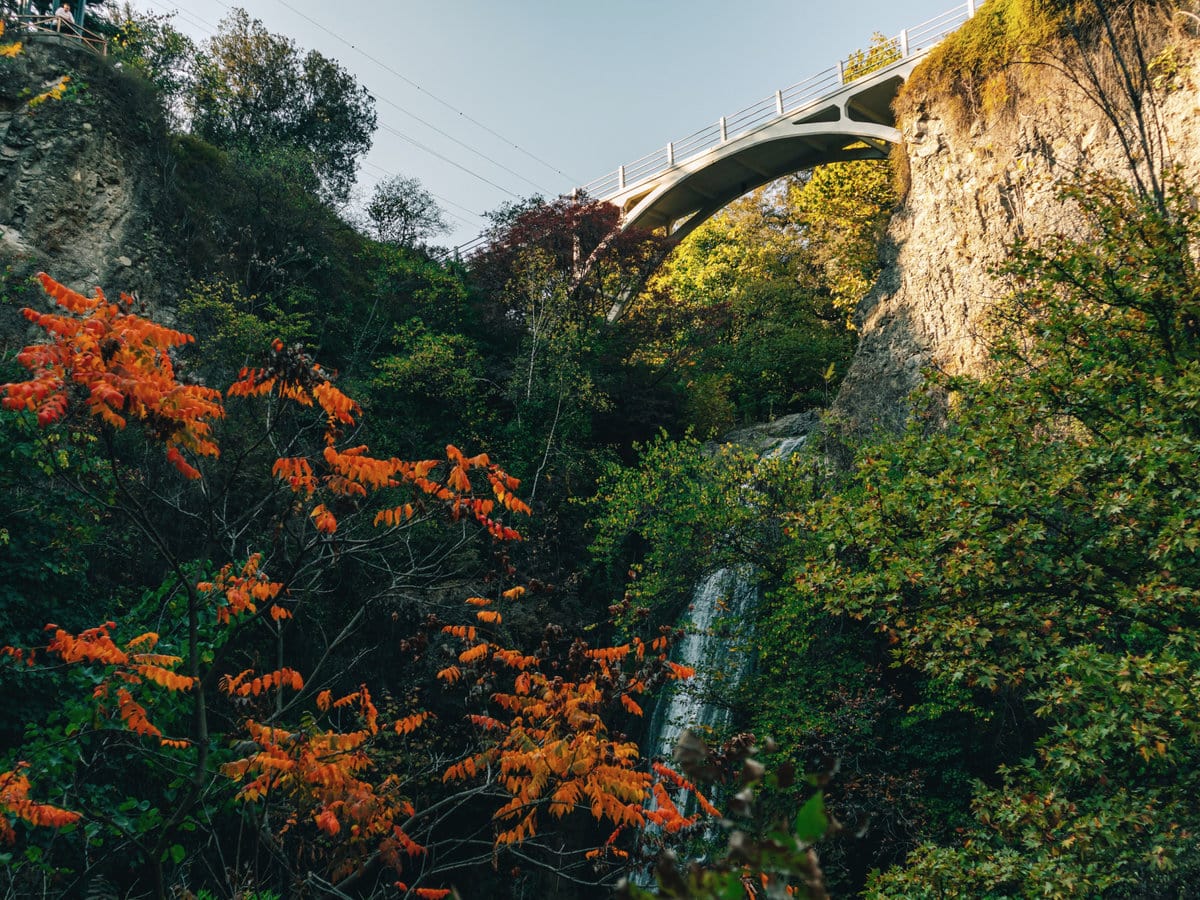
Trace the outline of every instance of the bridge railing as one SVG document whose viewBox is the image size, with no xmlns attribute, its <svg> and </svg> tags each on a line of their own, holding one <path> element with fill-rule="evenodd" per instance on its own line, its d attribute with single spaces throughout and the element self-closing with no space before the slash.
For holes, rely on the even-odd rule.
<svg viewBox="0 0 1200 900">
<path fill-rule="evenodd" d="M 833 65 L 736 112 L 650 153 L 578 188 L 577 192 L 593 199 L 606 200 L 698 157 L 724 143 L 742 136 L 782 116 L 796 114 L 832 95 L 845 86 L 873 73 L 873 67 L 863 66 L 873 52 L 869 49 L 850 54 Z M 906 29 L 876 46 L 898 62 L 925 52 L 974 15 L 976 8 L 983 0 L 967 0 L 967 2 L 914 27 Z M 446 254 L 466 258 L 487 242 L 486 234 L 455 248 Z"/>
<path fill-rule="evenodd" d="M 863 70 L 863 57 L 869 50 L 850 54 L 832 66 L 736 112 L 680 140 L 675 141 L 582 186 L 580 190 L 592 198 L 605 199 L 617 195 L 780 117 L 796 113 L 872 72 Z M 963 4 L 890 38 L 882 45 L 900 61 L 924 52 L 972 16 L 979 0 L 969 0 Z"/>
</svg>

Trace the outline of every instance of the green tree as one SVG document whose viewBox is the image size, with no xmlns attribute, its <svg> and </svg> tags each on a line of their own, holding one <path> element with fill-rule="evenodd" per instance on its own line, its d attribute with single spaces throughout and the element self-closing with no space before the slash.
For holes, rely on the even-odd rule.
<svg viewBox="0 0 1200 900">
<path fill-rule="evenodd" d="M 168 122 L 177 130 L 186 124 L 187 112 L 183 102 L 193 87 L 196 47 L 193 41 L 172 24 L 173 14 L 160 15 L 140 12 L 127 2 L 110 12 L 110 20 L 115 32 L 110 41 L 112 55 L 124 68 L 141 76 L 154 88 Z"/>
<path fill-rule="evenodd" d="M 354 180 L 357 160 L 369 147 L 376 124 L 373 97 L 338 63 L 313 50 L 303 55 L 290 39 L 269 33 L 260 21 L 252 19 L 243 9 L 236 9 L 221 21 L 218 32 L 207 42 L 197 60 L 195 81 L 189 101 L 193 132 L 220 147 L 260 148 L 278 146 L 303 152 L 319 178 L 324 192 L 332 201 L 345 202 Z"/>
<path fill-rule="evenodd" d="M 651 285 L 662 296 L 655 302 L 644 301 L 633 312 L 640 326 L 663 315 L 676 327 L 642 349 L 643 356 L 656 355 L 682 375 L 689 407 L 707 438 L 728 429 L 736 422 L 749 422 L 824 404 L 832 376 L 842 372 L 854 342 L 832 293 L 818 254 L 822 246 L 816 229 L 804 222 L 789 205 L 790 192 L 777 189 L 761 191 L 739 201 L 695 230 L 667 260 Z M 734 410 L 732 421 L 712 416 L 723 398 Z M 651 323 L 645 332 L 657 336 L 658 329 Z"/>
<path fill-rule="evenodd" d="M 445 232 L 449 227 L 444 214 L 431 194 L 422 187 L 419 180 L 397 175 L 379 182 L 375 187 L 365 211 L 374 237 L 382 242 L 409 248 L 419 246 L 429 239 Z"/>
<path fill-rule="evenodd" d="M 803 234 L 810 267 L 808 271 L 828 293 L 835 307 L 849 317 L 872 285 L 880 269 L 879 247 L 896 201 L 890 165 L 881 161 L 866 160 L 839 163 L 823 166 L 789 182 L 786 209 Z"/>
<path fill-rule="evenodd" d="M 1189 837 L 1200 825 L 1195 776 L 1200 733 L 1200 659 L 1195 650 L 1196 600 L 1200 587 L 1200 494 L 1194 474 L 1200 403 L 1200 278 L 1191 251 L 1200 234 L 1194 195 L 1170 178 L 1165 204 L 1098 177 L 1066 192 L 1091 228 L 1083 238 L 1054 237 L 1018 248 L 1008 269 L 1016 292 L 1002 309 L 992 377 L 945 381 L 951 397 L 948 429 L 931 435 L 919 421 L 901 441 L 865 451 L 846 491 L 803 512 L 793 533 L 806 536 L 792 601 L 868 622 L 892 642 L 894 661 L 922 675 L 926 697 L 948 696 L 1006 745 L 1004 761 L 974 792 L 975 823 L 953 843 L 928 842 L 903 866 L 877 877 L 869 897 L 982 896 L 1178 896 L 1196 877 L 1200 860 Z"/>
</svg>

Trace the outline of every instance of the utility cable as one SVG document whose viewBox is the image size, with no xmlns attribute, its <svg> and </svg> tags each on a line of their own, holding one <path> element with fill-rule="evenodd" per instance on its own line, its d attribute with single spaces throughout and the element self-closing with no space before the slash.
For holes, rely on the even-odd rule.
<svg viewBox="0 0 1200 900">
<path fill-rule="evenodd" d="M 480 221 L 485 221 L 484 217 L 461 204 L 455 202 L 422 186 L 423 190 L 435 199 L 448 206 L 453 206 Z M 394 177 L 396 173 L 391 172 L 375 163 L 365 160 L 362 167 L 372 169 L 378 178 L 377 184 L 384 180 Z M 469 221 L 461 215 L 449 209 L 441 210 L 456 219 L 463 224 L 469 227 L 477 227 L 475 223 Z"/>
<path fill-rule="evenodd" d="M 420 150 L 429 154 L 471 176 L 515 199 L 520 199 L 520 195 L 510 190 L 483 176 L 469 168 L 455 161 L 417 140 L 412 138 L 385 122 L 380 122 L 379 127 L 384 130 L 405 141 Z M 151 3 L 159 8 L 170 12 L 171 11 L 184 15 L 183 11 L 176 7 L 172 8 L 154 0 L 147 0 Z M 523 180 L 528 181 L 518 174 L 495 162 L 477 151 L 471 150 L 496 165 L 515 175 Z M 215 34 L 215 27 L 210 23 L 206 23 L 209 35 Z M 229 10 L 234 8 L 221 0 L 216 1 Z M 338 35 L 333 35 L 344 43 L 348 43 Z M 302 16 L 312 23 L 313 21 L 306 16 Z M 446 134 L 435 128 L 440 134 Z M 535 187 L 539 187 L 535 184 L 527 182 Z M 191 18 L 195 21 L 194 17 L 188 16 L 186 17 Z M 463 144 L 464 148 L 468 145 Z M 457 141 L 455 143 L 462 143 Z"/>
<path fill-rule="evenodd" d="M 530 158 L 554 172 L 573 184 L 579 184 L 581 181 L 568 175 L 559 168 L 539 157 L 493 129 L 459 109 L 452 104 L 424 88 L 419 84 L 343 37 L 331 29 L 298 10 L 285 0 L 276 0 L 280 4 L 308 22 L 326 32 L 353 50 L 403 81 L 418 91 L 428 96 L 436 102 Z"/>
<path fill-rule="evenodd" d="M 379 123 L 379 127 L 419 149 L 451 165 L 465 173 L 516 199 L 520 199 L 520 195 L 513 192 L 455 161 L 389 125 L 385 123 Z"/>
<path fill-rule="evenodd" d="M 458 139 L 414 113 L 402 107 L 387 97 L 376 97 L 385 103 L 407 115 L 456 144 L 529 185 L 544 194 L 553 193 L 547 189 L 464 142 Z"/>
<path fill-rule="evenodd" d="M 538 184 L 465 142 L 455 137 L 429 121 L 398 104 L 389 98 L 379 95 L 373 95 L 375 99 L 389 105 L 466 150 L 509 174 L 544 194 L 554 193 L 542 185 Z M 283 3 L 289 10 L 363 55 L 367 55 L 348 41 L 287 4 Z M 216 1 L 230 11 L 234 8 L 221 0 Z M 383 64 L 367 56 L 379 65 Z"/>
</svg>

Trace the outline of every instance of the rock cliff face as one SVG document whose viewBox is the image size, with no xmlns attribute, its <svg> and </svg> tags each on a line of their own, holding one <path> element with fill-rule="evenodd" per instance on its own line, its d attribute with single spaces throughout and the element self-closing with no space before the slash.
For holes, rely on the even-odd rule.
<svg viewBox="0 0 1200 900">
<path fill-rule="evenodd" d="M 158 222 L 163 210 L 161 163 L 167 154 L 156 154 L 154 147 L 166 147 L 161 118 L 151 99 L 136 81 L 77 47 L 32 43 L 15 59 L 0 59 L 0 261 L 6 266 L 8 291 L 20 290 L 25 276 L 42 269 L 71 287 L 89 292 L 94 287 L 143 293 L 160 300 L 171 279 L 172 265 Z M 52 86 L 63 74 L 71 77 L 64 97 L 30 108 L 30 85 Z"/>
<path fill-rule="evenodd" d="M 952 373 L 980 372 L 986 361 L 984 334 L 988 309 L 1006 290 L 991 273 L 1018 237 L 1071 231 L 1079 226 L 1073 209 L 1058 202 L 1056 185 L 1086 170 L 1122 173 L 1128 168 L 1111 127 L 1077 86 L 1043 66 L 1029 66 L 1037 71 L 1015 109 L 993 119 L 962 123 L 955 97 L 911 97 L 901 124 L 909 187 L 887 235 L 882 276 L 856 312 L 861 342 L 832 410 L 847 431 L 859 434 L 902 426 L 909 413 L 909 396 L 930 366 Z M 0 60 L 0 348 L 21 342 L 25 327 L 16 312 L 28 276 L 42 269 L 75 289 L 89 291 L 95 286 L 133 292 L 170 313 L 183 278 L 172 248 L 172 202 L 168 193 L 173 155 L 155 102 L 139 82 L 79 48 L 31 43 L 19 57 Z M 1162 79 L 1161 119 L 1171 158 L 1196 182 L 1200 175 L 1200 40 L 1179 34 L 1171 68 Z M 72 77 L 66 97 L 30 108 L 30 85 L 52 86 L 63 73 Z"/>
<path fill-rule="evenodd" d="M 1129 169 L 1115 135 L 1099 110 L 1068 80 L 1039 65 L 1033 86 L 1012 111 L 996 121 L 959 124 L 952 98 L 916 98 L 914 111 L 901 124 L 912 185 L 889 228 L 882 275 L 856 312 L 861 343 L 834 405 L 834 413 L 848 431 L 859 434 L 902 426 L 910 409 L 906 398 L 922 381 L 922 372 L 932 367 L 955 374 L 980 372 L 987 361 L 984 337 L 988 309 L 1006 288 L 990 274 L 1017 238 L 1075 231 L 1079 223 L 1072 208 L 1059 202 L 1056 185 L 1089 170 L 1126 175 Z M 1176 68 L 1162 82 L 1161 117 L 1171 161 L 1181 166 L 1194 184 L 1200 176 L 1200 52 L 1196 41 L 1180 35 Z"/>
</svg>

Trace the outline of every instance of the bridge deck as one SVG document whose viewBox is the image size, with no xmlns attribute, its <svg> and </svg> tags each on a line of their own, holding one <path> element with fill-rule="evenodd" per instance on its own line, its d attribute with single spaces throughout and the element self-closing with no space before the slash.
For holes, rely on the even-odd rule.
<svg viewBox="0 0 1200 900">
<path fill-rule="evenodd" d="M 890 107 L 898 89 L 920 59 L 940 41 L 974 15 L 979 0 L 970 0 L 914 28 L 849 55 L 830 67 L 769 96 L 576 189 L 572 195 L 614 203 L 623 210 L 623 227 L 663 227 L 680 237 L 740 195 L 784 175 L 834 161 L 885 157 L 888 145 L 898 140 Z M 467 256 L 487 241 L 484 236 L 454 249 L 454 255 Z"/>
<path fill-rule="evenodd" d="M 579 191 L 592 198 L 610 201 L 657 179 L 665 173 L 713 150 L 781 120 L 791 118 L 817 107 L 864 79 L 873 80 L 876 59 L 912 63 L 922 57 L 943 38 L 972 16 L 977 5 L 976 0 L 969 1 L 864 51 L 856 51 L 833 65 L 685 137 L 648 154 L 582 186 Z M 862 92 L 861 104 L 874 118 L 869 120 L 891 122 L 890 102 L 895 89 L 885 99 Z"/>
</svg>

